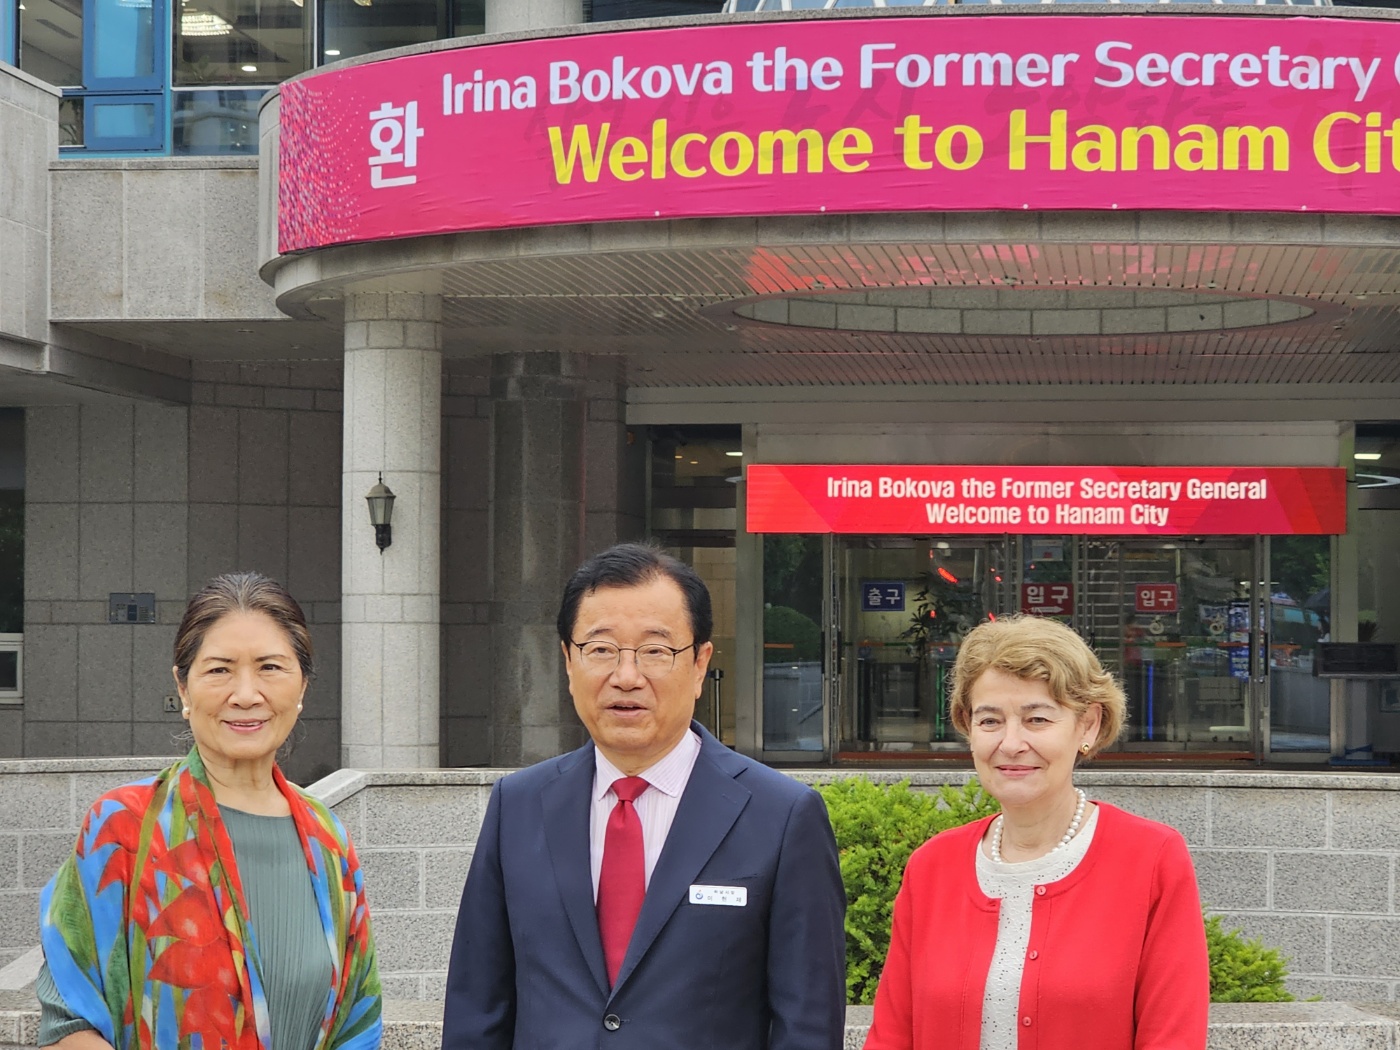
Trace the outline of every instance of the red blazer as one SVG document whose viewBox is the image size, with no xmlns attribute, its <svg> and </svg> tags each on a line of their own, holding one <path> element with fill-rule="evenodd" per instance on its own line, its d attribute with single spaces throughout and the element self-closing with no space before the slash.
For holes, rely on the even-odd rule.
<svg viewBox="0 0 1400 1050">
<path fill-rule="evenodd" d="M 1088 852 L 1073 872 L 1062 880 L 1037 887 L 1021 992 L 1019 1050 L 1205 1050 L 1207 1038 L 1209 971 L 1203 921 L 1192 863 L 1183 838 L 1173 829 L 1099 802 L 1098 822 Z M 985 983 L 995 944 L 1000 902 L 981 893 L 975 873 L 975 854 L 990 818 L 937 835 L 912 854 L 894 907 L 891 946 L 874 1003 L 874 1020 L 864 1050 L 978 1050 Z"/>
</svg>

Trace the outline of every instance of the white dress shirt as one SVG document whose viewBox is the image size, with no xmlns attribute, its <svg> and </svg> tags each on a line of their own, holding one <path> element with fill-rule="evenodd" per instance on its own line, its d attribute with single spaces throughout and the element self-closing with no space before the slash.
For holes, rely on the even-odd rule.
<svg viewBox="0 0 1400 1050">
<path fill-rule="evenodd" d="M 651 785 L 633 803 L 641 824 L 645 857 L 645 878 L 648 886 L 655 866 L 667 838 L 683 793 L 701 749 L 701 740 L 693 730 L 689 730 L 668 754 L 639 775 Z M 611 784 L 626 776 L 595 747 L 595 774 L 590 815 L 590 847 L 593 890 L 596 904 L 608 820 L 618 799 Z"/>
</svg>

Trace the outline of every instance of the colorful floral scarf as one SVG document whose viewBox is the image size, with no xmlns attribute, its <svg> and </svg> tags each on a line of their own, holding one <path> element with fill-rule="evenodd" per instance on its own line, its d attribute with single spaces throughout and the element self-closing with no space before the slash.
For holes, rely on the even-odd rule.
<svg viewBox="0 0 1400 1050">
<path fill-rule="evenodd" d="M 119 1050 L 271 1050 L 270 1019 L 246 902 L 233 850 L 197 750 L 154 777 L 104 794 L 89 810 L 74 850 L 41 895 L 41 935 L 48 966 L 66 1006 Z M 302 844 L 333 961 L 333 975 L 317 1050 L 376 1050 L 381 1039 L 381 994 L 360 868 L 344 828 L 324 805 L 290 785 L 274 767 L 275 782 L 287 801 Z"/>
</svg>

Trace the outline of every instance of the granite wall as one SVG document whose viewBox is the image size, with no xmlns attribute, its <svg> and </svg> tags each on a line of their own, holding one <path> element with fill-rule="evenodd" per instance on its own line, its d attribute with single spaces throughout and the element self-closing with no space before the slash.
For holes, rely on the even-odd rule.
<svg viewBox="0 0 1400 1050">
<path fill-rule="evenodd" d="M 1396 1001 L 1400 996 L 1400 837 L 1394 833 L 1400 813 L 1400 777 L 1375 774 L 1085 771 L 1078 778 L 1093 797 L 1171 825 L 1183 833 L 1195 859 L 1203 901 L 1229 925 L 1278 948 L 1291 958 L 1289 987 L 1297 996 L 1343 1001 Z M 407 773 L 342 771 L 314 786 L 350 827 L 363 861 L 387 993 L 396 998 L 440 999 L 460 893 L 490 788 L 500 771 L 452 770 Z M 861 774 L 880 781 L 912 780 L 921 789 L 965 781 L 968 774 L 925 770 Z M 831 779 L 832 771 L 795 774 L 808 781 Z"/>
<path fill-rule="evenodd" d="M 73 847 L 82 818 L 93 800 L 103 792 L 153 773 L 171 760 L 154 758 L 112 758 L 104 759 L 0 762 L 0 970 L 38 943 L 38 893 Z"/>
</svg>

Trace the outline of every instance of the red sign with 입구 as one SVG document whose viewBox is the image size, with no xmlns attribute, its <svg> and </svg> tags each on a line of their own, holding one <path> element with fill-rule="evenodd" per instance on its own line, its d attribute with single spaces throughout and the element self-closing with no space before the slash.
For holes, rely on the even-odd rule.
<svg viewBox="0 0 1400 1050">
<path fill-rule="evenodd" d="M 1033 467 L 917 465 L 794 465 L 752 464 L 747 469 L 747 531 L 755 533 L 937 534 L 1222 535 L 1340 534 L 1346 531 L 1345 470 L 1336 467 L 1162 467 L 1072 466 Z"/>
<path fill-rule="evenodd" d="M 1074 610 L 1074 589 L 1072 583 L 1021 583 L 1021 612 L 1028 614 L 1046 616 L 1072 615 Z"/>
<path fill-rule="evenodd" d="M 1135 586 L 1135 611 L 1139 613 L 1174 613 L 1178 611 L 1178 588 L 1176 584 L 1166 583 L 1140 583 Z"/>
</svg>

